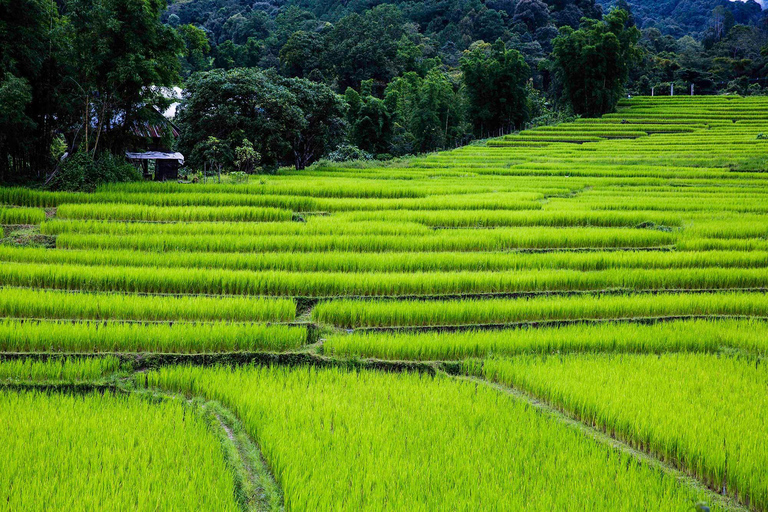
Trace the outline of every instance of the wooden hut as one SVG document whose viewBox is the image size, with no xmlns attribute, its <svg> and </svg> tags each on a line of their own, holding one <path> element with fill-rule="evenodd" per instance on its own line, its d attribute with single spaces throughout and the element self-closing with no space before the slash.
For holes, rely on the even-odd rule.
<svg viewBox="0 0 768 512">
<path fill-rule="evenodd" d="M 157 181 L 178 180 L 178 169 L 184 164 L 184 155 L 171 150 L 174 141 L 179 137 L 180 131 L 176 125 L 155 109 L 147 109 L 143 121 L 135 123 L 132 128 L 132 133 L 134 140 L 132 144 L 132 151 L 126 152 L 126 158 L 138 168 L 141 169 L 145 178 Z"/>
</svg>

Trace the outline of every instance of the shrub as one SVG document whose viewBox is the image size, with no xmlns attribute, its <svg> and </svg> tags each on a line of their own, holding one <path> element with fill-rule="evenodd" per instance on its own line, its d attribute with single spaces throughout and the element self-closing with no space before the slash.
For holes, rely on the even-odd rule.
<svg viewBox="0 0 768 512">
<path fill-rule="evenodd" d="M 120 157 L 105 152 L 95 159 L 83 153 L 77 153 L 66 160 L 62 165 L 59 171 L 49 183 L 49 187 L 53 190 L 76 191 L 83 191 L 92 192 L 100 185 L 104 183 L 138 181 L 142 179 L 142 173 Z"/>
<path fill-rule="evenodd" d="M 327 159 L 333 162 L 341 162 L 353 160 L 373 160 L 373 155 L 353 145 L 347 144 L 342 144 L 327 155 Z"/>
</svg>

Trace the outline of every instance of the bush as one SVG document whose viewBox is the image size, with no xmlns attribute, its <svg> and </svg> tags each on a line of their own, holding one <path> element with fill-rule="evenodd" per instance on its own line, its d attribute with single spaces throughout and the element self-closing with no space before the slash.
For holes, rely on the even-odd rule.
<svg viewBox="0 0 768 512">
<path fill-rule="evenodd" d="M 142 179 L 142 173 L 122 158 L 105 152 L 95 159 L 83 153 L 78 153 L 65 160 L 60 169 L 48 185 L 52 190 L 93 192 L 99 185 L 106 183 L 137 181 Z"/>
<path fill-rule="evenodd" d="M 347 144 L 343 144 L 339 146 L 335 150 L 328 154 L 327 159 L 333 162 L 343 162 L 353 160 L 370 160 L 374 157 L 369 153 L 353 145 Z"/>
<path fill-rule="evenodd" d="M 228 176 L 231 182 L 237 184 L 247 183 L 249 181 L 248 174 L 242 171 L 233 171 L 235 172 L 230 172 Z"/>
</svg>

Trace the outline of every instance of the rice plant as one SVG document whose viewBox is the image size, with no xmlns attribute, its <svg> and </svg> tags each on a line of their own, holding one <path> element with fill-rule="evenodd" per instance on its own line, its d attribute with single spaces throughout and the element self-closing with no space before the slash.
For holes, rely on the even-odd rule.
<svg viewBox="0 0 768 512">
<path fill-rule="evenodd" d="M 145 352 L 178 353 L 200 353 L 254 351 L 281 351 L 299 348 L 307 342 L 307 328 L 277 325 L 231 323 L 127 323 L 114 321 L 88 322 L 0 319 L 0 351 L 9 352 Z"/>
<path fill-rule="evenodd" d="M 53 359 L 46 361 L 35 361 L 28 359 L 21 359 L 9 360 L 0 362 L 0 382 L 82 382 L 97 381 L 116 373 L 121 370 L 121 362 L 115 357 L 105 357 L 101 358 L 85 358 L 79 359 L 71 358 Z"/>
<path fill-rule="evenodd" d="M 65 233 L 58 236 L 56 242 L 58 248 L 69 249 L 127 249 L 147 251 L 251 252 L 324 252 L 329 251 L 378 252 L 503 251 L 525 249 L 635 248 L 664 247 L 673 244 L 678 236 L 674 233 L 643 229 L 587 228 L 501 228 L 493 230 L 441 230 L 427 234 L 399 235 L 374 235 L 356 234 L 295 236 L 291 235 L 269 235 L 249 237 L 234 235 L 199 235 L 194 237 L 182 235 L 134 235 L 114 236 Z"/>
<path fill-rule="evenodd" d="M 344 300 L 321 302 L 313 311 L 313 317 L 316 321 L 345 328 L 370 327 L 463 325 L 594 319 L 663 317 L 674 316 L 743 316 L 768 317 L 768 295 L 761 293 L 713 293 L 709 294 L 677 294 L 557 296 L 514 299 L 499 299 L 444 301 L 390 300 L 378 301 Z"/>
<path fill-rule="evenodd" d="M 44 210 L 35 208 L 25 208 L 21 207 L 15 208 L 6 208 L 0 207 L 0 224 L 6 225 L 39 224 L 44 221 L 46 216 Z"/>
<path fill-rule="evenodd" d="M 521 388 L 572 413 L 586 423 L 594 425 L 664 458 L 692 473 L 713 488 L 738 495 L 755 510 L 766 510 L 768 506 L 768 481 L 764 478 L 768 457 L 768 438 L 765 427 L 765 418 L 768 413 L 768 368 L 758 359 L 701 354 L 669 354 L 665 355 L 586 355 L 574 357 L 526 357 L 509 360 L 491 359 L 484 363 L 482 371 L 486 378 Z"/>
<path fill-rule="evenodd" d="M 0 245 L 0 261 L 25 263 L 82 265 L 116 267 L 199 268 L 259 271 L 278 270 L 297 272 L 429 272 L 476 271 L 569 270 L 592 271 L 614 269 L 763 268 L 768 266 L 768 252 L 764 251 L 596 251 L 580 252 L 558 251 L 537 253 L 521 252 L 442 252 L 438 253 L 402 252 L 375 253 L 329 252 L 284 253 L 280 252 L 248 253 L 220 253 L 175 251 L 170 253 L 142 252 L 127 250 L 78 250 L 54 251 L 38 248 L 7 247 Z"/>
<path fill-rule="evenodd" d="M 179 294 L 288 296 L 299 297 L 388 296 L 420 296 L 502 294 L 540 292 L 603 291 L 611 290 L 646 291 L 720 289 L 763 289 L 768 283 L 768 269 L 763 268 L 614 269 L 585 272 L 574 270 L 548 270 L 493 272 L 399 273 L 374 273 L 262 271 L 258 272 L 210 269 L 118 267 L 51 264 L 6 263 L 0 267 L 0 285 L 87 291 Z"/>
<path fill-rule="evenodd" d="M 685 510 L 704 497 L 702 493 L 628 455 L 585 436 L 581 432 L 536 411 L 523 402 L 483 385 L 421 375 L 303 368 L 213 368 L 174 367 L 162 369 L 137 378 L 137 383 L 220 400 L 237 413 L 260 446 L 284 493 L 286 510 L 479 510 L 490 507 L 517 510 L 587 509 L 600 511 L 637 510 L 637 503 L 651 503 L 658 510 Z"/>
<path fill-rule="evenodd" d="M 31 511 L 65 510 L 70 511 L 117 510 L 153 511 L 160 510 L 195 510 L 238 511 L 233 478 L 224 461 L 219 443 L 209 430 L 205 422 L 180 402 L 151 402 L 134 396 L 41 394 L 0 391 L 0 467 L 3 476 L 0 480 L 3 509 Z"/>
<path fill-rule="evenodd" d="M 472 330 L 460 332 L 445 332 L 435 331 L 416 333 L 392 332 L 361 332 L 350 334 L 335 333 L 328 336 L 323 345 L 324 353 L 346 357 L 364 357 L 393 360 L 458 360 L 496 355 L 515 355 L 525 353 L 621 352 L 632 353 L 695 352 L 715 352 L 722 349 L 734 348 L 761 353 L 768 352 L 768 322 L 761 320 L 682 320 L 648 325 L 633 323 L 616 323 L 580 324 L 548 328 L 529 328 L 498 330 Z"/>
<path fill-rule="evenodd" d="M 262 299 L 231 297 L 177 296 L 154 296 L 113 293 L 77 293 L 49 290 L 38 290 L 3 287 L 0 291 L 0 316 L 22 318 L 117 320 L 176 321 L 291 321 L 295 318 L 296 306 L 292 300 L 282 299 Z"/>
<path fill-rule="evenodd" d="M 196 206 L 195 208 L 179 207 L 164 207 L 133 204 L 120 204 L 101 203 L 97 204 L 63 204 L 57 210 L 57 217 L 64 219 L 93 219 L 119 221 L 263 221 L 291 221 L 292 211 L 273 208 L 229 207 L 225 206 L 213 207 Z"/>
</svg>

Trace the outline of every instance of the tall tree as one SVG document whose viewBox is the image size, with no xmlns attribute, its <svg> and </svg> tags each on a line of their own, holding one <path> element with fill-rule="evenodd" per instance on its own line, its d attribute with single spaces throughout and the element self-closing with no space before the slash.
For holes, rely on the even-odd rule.
<svg viewBox="0 0 768 512">
<path fill-rule="evenodd" d="M 461 69 L 463 73 L 469 121 L 473 124 L 476 133 L 481 136 L 495 133 L 501 128 L 521 127 L 529 117 L 526 83 L 530 75 L 530 69 L 519 52 L 513 49 L 507 49 L 503 41 L 498 40 L 492 45 L 484 43 L 474 45 L 461 60 Z"/>
<path fill-rule="evenodd" d="M 359 15 L 353 14 L 342 19 L 331 29 L 325 39 L 325 50 L 322 63 L 337 77 L 339 89 L 343 91 L 347 87 L 359 87 L 363 80 L 372 79 L 383 84 L 389 81 L 400 72 L 401 68 L 398 56 L 399 42 L 404 33 L 402 13 L 395 5 L 380 5 Z"/>
<path fill-rule="evenodd" d="M 301 112 L 300 123 L 289 127 L 287 131 L 293 157 L 293 163 L 296 169 L 302 169 L 321 157 L 342 142 L 346 131 L 346 125 L 344 117 L 346 105 L 343 100 L 326 85 L 313 82 L 306 79 L 291 78 L 280 80 L 281 85 L 293 94 L 296 106 Z"/>
<path fill-rule="evenodd" d="M 62 46 L 60 19 L 56 4 L 53 0 L 0 0 L 0 181 L 37 177 L 51 165 L 50 147 L 54 136 L 56 120 L 63 117 L 61 113 L 67 101 L 59 93 L 62 77 L 60 50 Z"/>
<path fill-rule="evenodd" d="M 336 145 L 344 131 L 343 102 L 326 86 L 303 79 L 287 79 L 270 72 L 241 68 L 226 71 L 218 70 L 193 74 L 188 81 L 177 119 L 181 129 L 179 148 L 193 165 L 201 167 L 206 160 L 205 148 L 198 144 L 213 136 L 223 144 L 219 162 L 226 168 L 234 168 L 237 151 L 244 139 L 252 141 L 264 167 L 271 170 L 281 164 L 290 163 L 302 168 Z"/>
<path fill-rule="evenodd" d="M 563 98 L 576 114 L 593 117 L 612 111 L 623 94 L 630 67 L 641 55 L 637 45 L 640 33 L 637 28 L 628 24 L 629 16 L 625 10 L 614 9 L 600 21 L 584 18 L 578 31 L 566 26 L 560 29 L 560 35 L 553 41 L 552 64 L 555 76 L 562 90 Z"/>
<path fill-rule="evenodd" d="M 82 132 L 82 138 L 77 141 L 67 140 L 73 146 L 78 146 L 87 153 L 94 153 L 102 149 L 120 153 L 125 146 L 133 125 L 142 121 L 142 106 L 162 103 L 161 87 L 172 86 L 178 82 L 180 65 L 178 57 L 184 52 L 183 42 L 174 30 L 160 22 L 160 16 L 166 5 L 165 0 L 68 0 L 65 11 L 69 33 L 73 81 L 77 86 L 75 93 L 81 95 L 84 129 L 71 132 L 70 137 Z"/>
<path fill-rule="evenodd" d="M 424 78 L 413 72 L 408 72 L 392 81 L 385 90 L 385 103 L 394 120 L 394 130 L 393 153 L 398 154 L 405 152 L 426 152 L 442 149 L 464 135 L 465 128 L 462 96 L 457 86 L 446 73 L 437 68 L 432 68 Z"/>
</svg>

